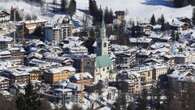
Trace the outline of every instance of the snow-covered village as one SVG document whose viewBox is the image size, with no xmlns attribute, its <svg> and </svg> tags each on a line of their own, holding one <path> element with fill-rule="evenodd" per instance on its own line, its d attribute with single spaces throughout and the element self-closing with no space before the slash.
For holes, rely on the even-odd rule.
<svg viewBox="0 0 195 110">
<path fill-rule="evenodd" d="M 195 6 L 195 0 L 0 0 L 0 110 L 195 110 Z"/>
</svg>

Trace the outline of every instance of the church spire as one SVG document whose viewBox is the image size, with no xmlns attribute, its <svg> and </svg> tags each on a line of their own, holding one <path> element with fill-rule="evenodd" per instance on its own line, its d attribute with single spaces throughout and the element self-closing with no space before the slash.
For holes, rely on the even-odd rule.
<svg viewBox="0 0 195 110">
<path fill-rule="evenodd" d="M 105 14 L 103 9 L 102 16 L 102 20 L 100 34 L 101 38 L 106 38 L 106 28 L 104 18 Z"/>
<path fill-rule="evenodd" d="M 102 14 L 102 20 L 100 24 L 101 24 L 99 30 L 99 34 L 98 35 L 100 36 L 97 36 L 97 51 L 96 49 L 97 53 L 97 56 L 102 56 L 106 55 L 107 57 L 108 53 L 108 42 L 109 44 L 108 39 L 106 35 L 106 28 L 104 20 L 104 11 Z"/>
</svg>

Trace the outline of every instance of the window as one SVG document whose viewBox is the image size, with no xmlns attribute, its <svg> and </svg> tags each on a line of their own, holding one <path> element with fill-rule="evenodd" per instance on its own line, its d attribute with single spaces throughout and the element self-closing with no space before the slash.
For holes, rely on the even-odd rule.
<svg viewBox="0 0 195 110">
<path fill-rule="evenodd" d="M 108 46 L 106 45 L 108 44 L 104 43 L 104 47 Z"/>
<path fill-rule="evenodd" d="M 150 72 L 148 72 L 148 77 L 150 77 Z"/>
</svg>

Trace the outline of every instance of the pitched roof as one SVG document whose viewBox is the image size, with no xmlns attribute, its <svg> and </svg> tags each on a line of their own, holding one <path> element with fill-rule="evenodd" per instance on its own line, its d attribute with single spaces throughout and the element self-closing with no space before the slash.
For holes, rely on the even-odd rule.
<svg viewBox="0 0 195 110">
<path fill-rule="evenodd" d="M 112 65 L 112 61 L 109 56 L 97 56 L 96 59 L 96 67 L 99 68 L 106 67 L 107 66 L 111 66 Z"/>
</svg>

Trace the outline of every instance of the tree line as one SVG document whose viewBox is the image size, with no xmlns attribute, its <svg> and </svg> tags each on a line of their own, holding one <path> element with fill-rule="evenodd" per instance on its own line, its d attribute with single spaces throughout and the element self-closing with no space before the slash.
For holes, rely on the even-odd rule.
<svg viewBox="0 0 195 110">
<path fill-rule="evenodd" d="M 96 25 L 100 24 L 102 20 L 103 16 L 102 18 L 103 14 L 104 11 L 104 20 L 106 24 L 108 24 L 113 23 L 114 15 L 113 16 L 113 11 L 111 9 L 105 8 L 104 10 L 100 7 L 98 7 L 96 1 L 94 0 L 89 0 L 89 13 L 93 18 L 93 24 Z"/>
<path fill-rule="evenodd" d="M 179 8 L 180 7 L 186 6 L 191 4 L 192 5 L 194 6 L 195 4 L 195 0 L 173 0 L 173 2 L 174 6 Z"/>
</svg>

